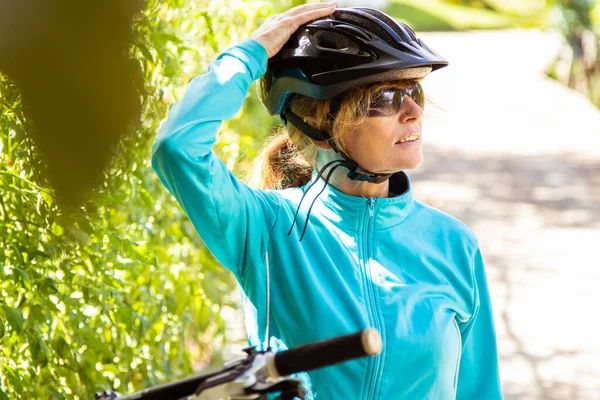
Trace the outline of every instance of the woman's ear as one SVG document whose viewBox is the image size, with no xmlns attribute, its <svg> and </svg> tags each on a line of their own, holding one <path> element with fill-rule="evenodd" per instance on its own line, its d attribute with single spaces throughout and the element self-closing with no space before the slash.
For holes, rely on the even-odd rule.
<svg viewBox="0 0 600 400">
<path fill-rule="evenodd" d="M 303 121 L 315 129 L 319 129 L 318 123 L 315 117 L 314 117 L 306 116 L 308 117 L 303 117 Z"/>
</svg>

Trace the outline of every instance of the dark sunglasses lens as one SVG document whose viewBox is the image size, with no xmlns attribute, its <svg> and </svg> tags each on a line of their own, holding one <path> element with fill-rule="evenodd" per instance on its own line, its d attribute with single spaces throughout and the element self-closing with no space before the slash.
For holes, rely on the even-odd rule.
<svg viewBox="0 0 600 400">
<path fill-rule="evenodd" d="M 399 109 L 402 103 L 402 94 L 400 90 L 392 89 L 385 89 L 374 95 L 372 100 L 369 106 L 369 116 L 385 116 L 394 115 L 396 112 L 396 108 Z"/>
<path fill-rule="evenodd" d="M 383 90 L 375 95 L 370 104 L 368 115 L 371 116 L 388 116 L 397 114 L 402 106 L 404 94 L 408 95 L 416 103 L 422 108 L 424 107 L 424 93 L 420 84 L 416 82 L 412 87 L 404 90 L 392 88 Z"/>
<path fill-rule="evenodd" d="M 423 109 L 424 109 L 425 103 L 424 91 L 420 83 L 415 83 L 412 87 L 407 90 L 406 92 L 417 105 Z"/>
</svg>

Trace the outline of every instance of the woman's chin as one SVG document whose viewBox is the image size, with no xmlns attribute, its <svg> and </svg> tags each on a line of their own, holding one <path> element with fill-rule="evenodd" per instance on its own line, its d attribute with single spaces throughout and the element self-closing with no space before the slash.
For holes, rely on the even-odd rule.
<svg viewBox="0 0 600 400">
<path fill-rule="evenodd" d="M 397 171 L 398 170 L 409 170 L 418 168 L 423 162 L 423 157 L 422 153 L 418 153 L 420 154 L 415 154 L 413 157 L 407 158 L 403 160 L 398 165 Z"/>
<path fill-rule="evenodd" d="M 415 169 L 422 165 L 423 161 L 423 157 L 420 157 L 420 159 L 414 161 L 406 166 L 404 169 Z"/>
<path fill-rule="evenodd" d="M 364 165 L 358 164 L 368 171 L 381 174 L 391 174 L 399 172 L 405 170 L 409 170 L 418 168 L 423 162 L 423 155 L 421 151 L 418 151 L 406 156 L 399 160 L 396 160 L 392 163 L 388 163 L 381 165 L 384 163 L 379 163 L 379 165 L 373 165 L 371 170 L 369 167 L 369 164 Z"/>
<path fill-rule="evenodd" d="M 379 170 L 377 173 L 384 174 L 392 174 L 400 172 L 406 170 L 410 170 L 418 168 L 422 163 L 423 159 L 421 158 L 420 160 L 416 160 L 409 162 L 402 163 L 400 167 L 400 165 L 396 167 L 384 169 Z"/>
<path fill-rule="evenodd" d="M 423 154 L 422 147 L 420 144 L 420 140 L 416 144 L 410 143 L 410 145 L 402 149 L 403 150 L 401 154 L 395 153 L 396 158 L 397 162 L 395 162 L 394 169 L 401 170 L 406 170 L 418 168 L 423 162 Z"/>
</svg>

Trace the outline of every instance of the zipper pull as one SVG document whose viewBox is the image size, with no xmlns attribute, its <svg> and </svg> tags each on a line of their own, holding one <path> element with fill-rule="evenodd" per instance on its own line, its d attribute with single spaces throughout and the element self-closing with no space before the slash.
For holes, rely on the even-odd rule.
<svg viewBox="0 0 600 400">
<path fill-rule="evenodd" d="M 369 214 L 371 218 L 374 216 L 374 209 L 375 203 L 374 199 L 370 198 L 369 198 L 367 202 L 369 210 Z"/>
</svg>

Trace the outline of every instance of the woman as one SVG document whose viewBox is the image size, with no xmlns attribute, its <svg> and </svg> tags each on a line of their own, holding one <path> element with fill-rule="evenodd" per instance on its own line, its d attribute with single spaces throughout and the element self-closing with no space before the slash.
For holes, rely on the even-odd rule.
<svg viewBox="0 0 600 400">
<path fill-rule="evenodd" d="M 412 198 L 411 183 L 403 170 L 417 167 L 422 161 L 421 125 L 424 101 L 419 79 L 448 63 L 417 39 L 412 29 L 375 10 L 362 8 L 336 9 L 333 3 L 301 5 L 266 21 L 249 39 L 225 51 L 211 64 L 207 73 L 193 80 L 181 102 L 174 106 L 153 147 L 153 166 L 165 185 L 183 207 L 210 250 L 224 266 L 233 272 L 240 285 L 250 345 L 280 349 L 373 327 L 380 331 L 385 347 L 380 355 L 322 369 L 303 376 L 313 399 L 501 399 L 495 334 L 486 278 L 478 243 L 472 232 L 459 221 Z M 270 113 L 281 115 L 288 128 L 265 147 L 252 180 L 259 188 L 253 189 L 238 180 L 211 152 L 219 126 L 238 112 L 252 82 L 260 77 L 261 98 Z M 267 292 L 272 297 L 269 322 L 267 316 Z M 259 331 L 268 321 L 270 332 Z"/>
</svg>

